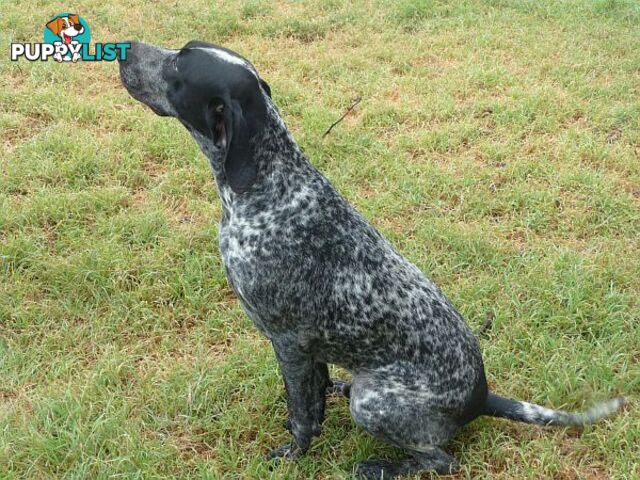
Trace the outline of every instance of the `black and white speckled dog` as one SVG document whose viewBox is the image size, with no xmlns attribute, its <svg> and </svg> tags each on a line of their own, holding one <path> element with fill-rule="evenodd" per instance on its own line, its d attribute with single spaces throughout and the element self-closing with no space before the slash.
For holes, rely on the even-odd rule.
<svg viewBox="0 0 640 480">
<path fill-rule="evenodd" d="M 350 397 L 350 411 L 357 425 L 374 435 L 407 451 L 411 456 L 402 461 L 370 460 L 358 464 L 357 473 L 373 480 L 427 470 L 445 474 L 456 470 L 457 462 L 440 448 L 464 425 L 482 414 L 543 425 L 580 425 L 596 421 L 623 406 L 622 397 L 606 401 L 583 413 L 566 413 L 499 396 L 488 391 L 479 345 L 465 322 L 444 294 L 360 215 L 307 160 L 288 131 L 271 98 L 270 90 L 249 61 L 226 49 L 194 40 L 178 51 L 133 42 L 127 60 L 119 65 L 122 81 L 131 95 L 160 115 L 175 117 L 185 125 L 209 160 L 215 176 L 223 208 L 219 232 L 220 248 L 230 283 L 256 327 L 271 340 L 282 372 L 288 397 L 289 428 L 293 442 L 273 450 L 269 456 L 295 458 L 307 450 L 313 435 L 318 435 L 323 421 L 326 391 L 333 390 Z M 326 364 L 338 364 L 353 373 L 353 383 L 331 382 Z"/>
</svg>

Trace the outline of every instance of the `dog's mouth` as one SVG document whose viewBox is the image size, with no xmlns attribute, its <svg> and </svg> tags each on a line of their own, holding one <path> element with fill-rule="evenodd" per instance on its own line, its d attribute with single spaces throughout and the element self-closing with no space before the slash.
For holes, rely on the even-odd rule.
<svg viewBox="0 0 640 480">
<path fill-rule="evenodd" d="M 148 107 L 157 115 L 162 116 L 169 116 L 169 114 L 159 107 L 155 106 L 153 101 L 150 100 L 149 93 L 143 87 L 140 77 L 133 72 L 131 68 L 120 62 L 120 74 L 122 83 L 131 96 L 135 99 L 146 105 Z"/>
<path fill-rule="evenodd" d="M 172 116 L 172 108 L 167 98 L 166 83 L 162 78 L 156 79 L 156 75 L 160 77 L 162 72 L 158 69 L 161 58 L 157 65 L 153 58 L 148 58 L 149 49 L 141 49 L 137 42 L 124 42 L 132 45 L 131 51 L 127 53 L 126 59 L 118 59 L 120 78 L 123 85 L 131 96 L 151 109 L 156 115 L 163 116 Z"/>
<path fill-rule="evenodd" d="M 156 115 L 161 116 L 169 116 L 167 113 L 154 106 L 152 103 L 144 102 Z"/>
<path fill-rule="evenodd" d="M 126 88 L 132 95 L 136 93 L 140 86 L 140 81 L 138 76 L 132 73 L 132 69 L 125 64 L 120 61 L 119 67 L 121 80 L 123 84 Z"/>
</svg>

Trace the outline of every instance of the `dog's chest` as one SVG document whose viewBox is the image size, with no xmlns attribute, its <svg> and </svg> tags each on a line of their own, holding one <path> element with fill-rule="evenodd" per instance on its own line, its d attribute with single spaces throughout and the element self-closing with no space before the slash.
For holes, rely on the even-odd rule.
<svg viewBox="0 0 640 480">
<path fill-rule="evenodd" d="M 228 275 L 234 287 L 242 299 L 244 289 L 256 283 L 254 279 L 256 269 L 260 268 L 265 261 L 269 261 L 269 252 L 265 251 L 265 245 L 272 241 L 273 234 L 272 230 L 273 226 L 271 215 L 263 214 L 255 218 L 249 218 L 232 213 L 223 218 L 220 225 L 219 236 L 221 256 Z"/>
<path fill-rule="evenodd" d="M 269 186 L 263 195 L 252 194 L 251 197 L 234 198 L 221 221 L 219 236 L 221 254 L 229 281 L 250 317 L 264 333 L 301 328 L 300 323 L 312 322 L 314 317 L 309 311 L 315 302 L 321 302 L 330 295 L 331 279 L 330 271 L 335 260 L 336 247 L 344 243 L 343 234 L 336 227 L 336 221 L 343 220 L 342 230 L 350 230 L 346 204 L 329 188 L 328 183 L 319 177 L 310 177 L 286 186 L 275 184 Z"/>
<path fill-rule="evenodd" d="M 288 241 L 293 235 L 290 224 L 285 221 L 279 212 L 266 208 L 260 211 L 239 209 L 235 211 L 231 210 L 220 222 L 219 238 L 221 255 L 229 282 L 248 314 L 260 330 L 267 335 L 283 326 L 278 324 L 283 317 L 282 308 L 287 302 L 286 297 L 293 291 L 287 274 L 291 267 L 291 259 L 296 257 L 296 247 Z"/>
<path fill-rule="evenodd" d="M 310 257 L 305 250 L 307 241 L 319 236 L 327 237 L 327 232 L 319 231 L 317 225 L 322 224 L 328 209 L 318 201 L 318 189 L 303 184 L 292 190 L 275 183 L 264 189 L 268 192 L 259 194 L 255 193 L 249 197 L 236 198 L 229 203 L 220 225 L 220 247 L 223 260 L 229 275 L 239 289 L 255 285 L 259 276 L 264 285 L 269 285 L 287 270 L 301 266 L 292 264 L 297 261 L 309 261 Z"/>
</svg>

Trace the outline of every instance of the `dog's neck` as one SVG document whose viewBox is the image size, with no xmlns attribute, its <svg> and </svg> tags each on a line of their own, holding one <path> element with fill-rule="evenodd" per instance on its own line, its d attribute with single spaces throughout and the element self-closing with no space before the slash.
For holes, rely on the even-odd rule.
<svg viewBox="0 0 640 480">
<path fill-rule="evenodd" d="M 231 211 L 238 198 L 249 196 L 262 196 L 266 194 L 275 199 L 278 195 L 285 196 L 290 192 L 297 189 L 296 183 L 307 176 L 310 169 L 315 171 L 298 146 L 275 107 L 269 102 L 267 127 L 251 140 L 253 158 L 258 172 L 255 181 L 247 191 L 242 193 L 235 193 L 228 182 L 224 169 L 224 160 L 222 151 L 214 145 L 212 140 L 194 131 L 190 132 L 208 159 L 215 178 L 223 208 L 227 212 Z"/>
</svg>

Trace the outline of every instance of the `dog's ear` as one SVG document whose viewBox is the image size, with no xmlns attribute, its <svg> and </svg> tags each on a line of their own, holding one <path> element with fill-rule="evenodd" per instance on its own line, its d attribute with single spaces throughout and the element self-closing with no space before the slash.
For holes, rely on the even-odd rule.
<svg viewBox="0 0 640 480">
<path fill-rule="evenodd" d="M 260 84 L 267 95 L 271 98 L 271 89 L 267 82 L 262 79 L 260 79 Z"/>
<path fill-rule="evenodd" d="M 69 15 L 69 17 L 68 17 L 75 27 L 76 26 L 81 26 L 78 15 Z"/>
<path fill-rule="evenodd" d="M 256 179 L 257 175 L 257 167 L 250 142 L 253 135 L 245 118 L 240 104 L 234 100 L 218 98 L 214 98 L 208 108 L 208 123 L 214 145 L 223 151 L 223 170 L 229 185 L 235 193 L 241 193 L 249 189 Z"/>
<path fill-rule="evenodd" d="M 47 28 L 48 28 L 58 37 L 63 27 L 63 23 L 62 18 L 59 17 L 52 20 L 46 24 Z"/>
</svg>

